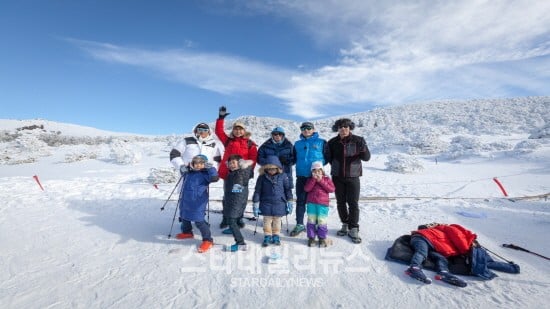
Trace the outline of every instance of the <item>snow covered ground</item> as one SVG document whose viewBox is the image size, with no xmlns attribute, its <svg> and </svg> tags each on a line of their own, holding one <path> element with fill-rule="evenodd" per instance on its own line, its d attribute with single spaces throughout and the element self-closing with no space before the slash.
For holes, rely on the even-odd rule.
<svg viewBox="0 0 550 309">
<path fill-rule="evenodd" d="M 211 185 L 210 220 L 216 245 L 208 254 L 195 253 L 200 239 L 181 241 L 167 238 L 174 214 L 176 194 L 160 212 L 175 184 L 167 157 L 175 136 L 152 137 L 113 133 L 39 120 L 17 121 L 0 119 L 0 267 L 0 304 L 2 308 L 221 308 L 261 307 L 382 308 L 543 308 L 547 306 L 550 283 L 550 261 L 528 253 L 500 247 L 504 243 L 512 243 L 550 258 L 550 203 L 545 197 L 513 200 L 508 198 L 548 194 L 550 189 L 550 97 L 497 101 L 443 102 L 391 108 L 350 115 L 358 125 L 356 133 L 365 136 L 372 152 L 372 160 L 364 164 L 360 207 L 362 244 L 354 245 L 349 239 L 334 236 L 340 224 L 335 207 L 331 208 L 328 229 L 335 244 L 327 249 L 307 248 L 305 236 L 282 238 L 282 248 L 261 248 L 262 227 L 248 220 L 244 233 L 250 251 L 234 253 L 222 252 L 221 245 L 233 243 L 232 236 L 223 235 L 218 227 L 222 181 Z M 434 221 L 460 224 L 476 232 L 481 243 L 494 252 L 518 263 L 523 271 L 518 275 L 502 273 L 490 282 L 466 276 L 467 288 L 458 288 L 438 281 L 426 286 L 403 274 L 407 266 L 383 260 L 385 253 L 396 238 L 413 230 L 420 224 Z M 282 124 L 293 141 L 298 137 L 298 124 L 284 119 L 243 117 L 257 143 L 262 143 L 275 125 Z M 329 130 L 334 118 L 314 122 L 325 139 L 335 135 Z M 278 264 L 266 264 L 265 257 L 273 250 L 281 250 L 284 259 Z M 493 178 L 500 181 L 509 197 L 505 197 Z M 293 216 L 288 216 L 288 229 L 294 226 Z M 44 127 L 19 129 L 33 124 Z M 34 178 L 35 174 L 43 187 L 43 192 Z M 178 231 L 177 219 L 172 234 Z"/>
</svg>

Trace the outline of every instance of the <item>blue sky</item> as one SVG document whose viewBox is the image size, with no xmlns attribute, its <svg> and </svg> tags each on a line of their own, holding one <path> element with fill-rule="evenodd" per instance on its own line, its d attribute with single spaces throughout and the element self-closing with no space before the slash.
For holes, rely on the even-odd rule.
<svg viewBox="0 0 550 309">
<path fill-rule="evenodd" d="M 247 115 L 267 116 L 302 121 L 369 110 L 374 107 L 438 100 L 550 95 L 550 1 L 372 1 L 368 0 L 236 1 L 32 1 L 0 1 L 0 86 L 1 118 L 16 119 L 40 118 L 89 126 L 112 131 L 148 134 L 167 134 L 188 132 L 198 122 L 215 120 L 219 105 L 227 105 L 230 118 Z"/>
</svg>

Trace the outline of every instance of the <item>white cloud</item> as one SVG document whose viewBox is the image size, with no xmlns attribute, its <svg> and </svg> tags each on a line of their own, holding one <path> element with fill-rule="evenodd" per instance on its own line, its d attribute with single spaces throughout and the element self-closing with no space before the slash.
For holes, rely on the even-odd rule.
<svg viewBox="0 0 550 309">
<path fill-rule="evenodd" d="M 165 78 L 220 93 L 227 94 L 242 92 L 248 92 L 261 93 L 274 96 L 282 89 L 288 87 L 287 81 L 292 72 L 276 67 L 238 57 L 212 53 L 198 53 L 185 50 L 164 50 L 158 51 L 125 47 L 110 44 L 79 40 L 69 39 L 75 44 L 95 58 L 103 61 L 120 63 L 145 68 L 161 73 Z"/>
<path fill-rule="evenodd" d="M 304 0 L 300 1 L 236 2 L 249 13 L 270 14 L 290 19 L 302 31 L 309 33 L 320 46 L 340 46 L 340 56 L 333 65 L 321 67 L 308 71 L 301 70 L 293 71 L 234 56 L 210 53 L 198 53 L 185 50 L 152 51 L 93 42 L 75 41 L 85 50 L 97 59 L 144 67 L 164 74 L 168 78 L 209 90 L 226 94 L 245 92 L 265 94 L 282 100 L 288 107 L 289 113 L 307 118 L 313 118 L 328 115 L 334 106 L 372 104 L 399 104 L 423 100 L 513 96 L 516 90 L 535 95 L 548 95 L 550 48 L 550 1 L 483 1 L 479 0 L 442 2 L 426 1 L 368 1 Z M 231 10 L 233 15 L 241 10 Z"/>
</svg>

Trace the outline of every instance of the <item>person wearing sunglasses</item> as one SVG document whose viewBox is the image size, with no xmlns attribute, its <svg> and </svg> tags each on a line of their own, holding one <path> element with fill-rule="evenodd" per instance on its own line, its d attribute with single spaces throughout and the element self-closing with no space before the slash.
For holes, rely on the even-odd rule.
<svg viewBox="0 0 550 309">
<path fill-rule="evenodd" d="M 312 162 L 320 161 L 324 166 L 326 163 L 325 156 L 328 151 L 327 142 L 319 136 L 318 132 L 316 132 L 313 123 L 309 122 L 303 122 L 300 127 L 301 133 L 298 141 L 295 142 L 294 147 L 294 157 L 296 176 L 295 190 L 296 196 L 296 225 L 290 233 L 290 237 L 294 237 L 305 231 L 304 218 L 306 210 L 306 205 L 307 193 L 304 189 L 307 179 L 312 176 L 311 169 Z"/>
<path fill-rule="evenodd" d="M 179 170 L 188 168 L 193 158 L 198 155 L 204 155 L 210 163 L 213 161 L 219 164 L 224 154 L 224 147 L 219 141 L 215 139 L 211 132 L 209 125 L 206 123 L 199 123 L 193 127 L 193 135 L 185 137 L 176 143 L 170 153 L 170 161 L 175 168 Z"/>
<path fill-rule="evenodd" d="M 339 133 L 328 141 L 328 149 L 327 162 L 331 164 L 331 174 L 335 187 L 335 194 L 337 202 L 337 208 L 340 219 L 342 223 L 342 227 L 337 233 L 338 237 L 347 235 L 351 238 L 352 242 L 358 244 L 362 241 L 359 235 L 359 213 L 360 179 L 362 175 L 362 161 L 369 161 L 371 155 L 366 142 L 364 138 L 358 135 L 354 135 L 352 131 L 355 127 L 354 122 L 347 118 L 342 118 L 335 121 L 331 131 Z"/>
</svg>

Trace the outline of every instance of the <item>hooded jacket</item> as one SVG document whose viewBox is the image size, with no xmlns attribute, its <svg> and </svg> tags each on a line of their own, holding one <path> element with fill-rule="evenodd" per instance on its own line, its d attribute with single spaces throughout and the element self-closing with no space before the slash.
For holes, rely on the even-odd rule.
<svg viewBox="0 0 550 309">
<path fill-rule="evenodd" d="M 241 137 L 236 137 L 232 135 L 234 134 L 227 135 L 224 130 L 224 119 L 216 119 L 215 133 L 225 147 L 225 151 L 222 158 L 221 162 L 227 162 L 228 157 L 233 154 L 237 154 L 241 156 L 244 160 L 253 160 L 252 168 L 252 172 L 254 170 L 257 158 L 257 145 L 250 140 L 248 132 Z M 228 169 L 226 164 L 220 164 L 219 169 L 219 177 L 225 180 L 228 174 Z"/>
<path fill-rule="evenodd" d="M 197 135 L 193 136 L 189 136 L 178 142 L 173 148 L 170 153 L 170 161 L 175 168 L 179 170 L 182 165 L 187 167 L 194 156 L 201 154 L 205 155 L 210 162 L 216 162 L 220 163 L 223 155 L 224 155 L 224 148 L 222 144 L 214 138 L 214 137 L 210 132 L 210 135 L 204 139 Z M 193 132 L 195 132 L 199 123 L 193 127 Z"/>
<path fill-rule="evenodd" d="M 223 216 L 229 218 L 240 218 L 243 214 L 247 204 L 249 189 L 248 190 L 249 179 L 253 162 L 252 160 L 239 160 L 239 169 L 233 171 L 229 170 L 227 177 L 224 182 L 224 199 Z"/>
<path fill-rule="evenodd" d="M 275 216 L 280 217 L 286 215 L 286 203 L 292 199 L 292 191 L 289 178 L 286 174 L 282 172 L 282 167 L 278 158 L 274 156 L 269 156 L 266 161 L 267 163 L 260 168 L 259 173 L 260 174 L 256 181 L 255 190 L 253 196 L 253 203 L 259 202 L 259 207 L 262 215 L 267 216 Z M 269 168 L 278 168 L 277 174 L 271 175 L 264 170 Z"/>
<path fill-rule="evenodd" d="M 216 169 L 213 167 L 195 170 L 190 169 L 187 173 L 182 176 L 183 177 L 179 201 L 180 217 L 186 220 L 194 222 L 200 222 L 205 220 L 204 218 L 209 197 L 208 187 L 211 182 L 216 182 L 219 178 Z"/>
</svg>

